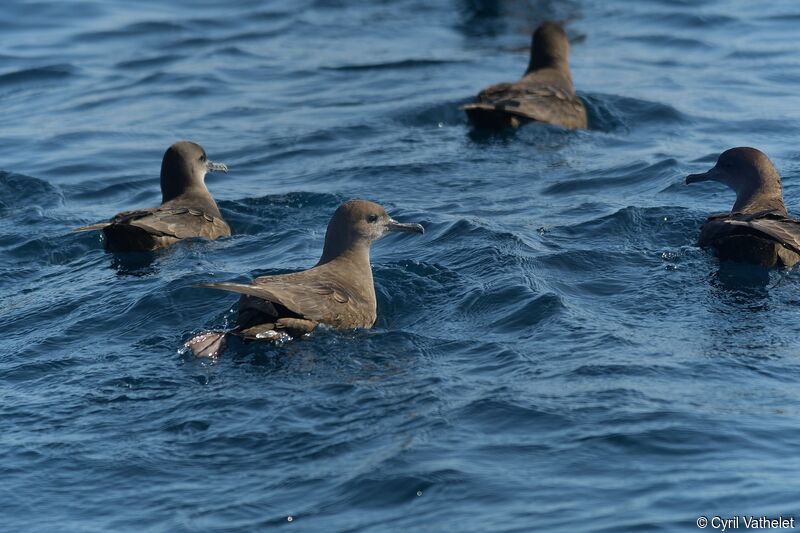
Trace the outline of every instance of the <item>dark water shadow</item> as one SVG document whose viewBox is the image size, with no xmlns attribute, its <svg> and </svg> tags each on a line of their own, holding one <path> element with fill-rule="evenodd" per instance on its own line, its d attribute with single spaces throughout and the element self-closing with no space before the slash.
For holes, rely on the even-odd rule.
<svg viewBox="0 0 800 533">
<path fill-rule="evenodd" d="M 467 135 L 470 140 L 478 144 L 492 144 L 509 142 L 517 138 L 518 128 L 482 128 L 471 126 L 467 134 Z"/>
<path fill-rule="evenodd" d="M 518 145 L 524 150 L 532 149 L 532 153 L 556 153 L 574 144 L 584 134 L 579 130 L 572 130 L 563 128 L 559 126 L 544 123 L 530 122 L 516 128 L 495 129 L 470 128 L 467 132 L 467 138 L 478 147 L 491 149 L 497 146 L 504 147 Z"/>
<path fill-rule="evenodd" d="M 741 304 L 752 310 L 761 309 L 764 304 L 763 300 L 769 297 L 770 279 L 770 270 L 759 266 L 727 261 L 721 261 L 718 270 L 711 275 L 710 284 L 717 290 L 721 298 L 730 304 Z M 752 307 L 756 303 L 756 308 Z"/>
<path fill-rule="evenodd" d="M 112 254 L 110 266 L 111 269 L 116 271 L 119 276 L 145 277 L 157 273 L 158 269 L 154 262 L 161 254 L 154 252 L 116 252 Z"/>
</svg>

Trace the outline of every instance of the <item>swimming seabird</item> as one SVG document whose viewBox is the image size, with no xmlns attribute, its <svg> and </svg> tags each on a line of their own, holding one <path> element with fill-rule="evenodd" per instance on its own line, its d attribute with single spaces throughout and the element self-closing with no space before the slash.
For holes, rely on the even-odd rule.
<svg viewBox="0 0 800 533">
<path fill-rule="evenodd" d="M 160 176 L 162 197 L 162 203 L 159 207 L 122 212 L 114 216 L 110 221 L 81 227 L 73 231 L 103 230 L 105 249 L 113 252 L 130 251 L 150 251 L 165 247 L 187 238 L 201 237 L 213 240 L 220 237 L 230 235 L 230 228 L 223 219 L 217 205 L 206 186 L 204 180 L 207 173 L 217 171 L 227 172 L 227 165 L 208 160 L 205 150 L 198 144 L 188 141 L 180 141 L 169 147 L 163 156 Z"/>
<path fill-rule="evenodd" d="M 517 127 L 528 120 L 558 125 L 568 129 L 587 128 L 588 122 L 585 107 L 575 92 L 569 67 L 569 41 L 561 25 L 553 22 L 545 22 L 537 28 L 533 35 L 529 65 L 523 77 L 517 82 L 496 84 L 481 91 L 474 102 L 463 107 L 474 126 L 492 128 Z"/>
<path fill-rule="evenodd" d="M 363 200 L 351 200 L 338 207 L 328 225 L 321 259 L 313 268 L 295 273 L 257 277 L 251 284 L 235 283 L 208 283 L 200 286 L 241 293 L 238 311 L 238 327 L 231 333 L 246 339 L 278 339 L 284 334 L 296 336 L 311 332 L 319 324 L 326 324 L 340 330 L 372 327 L 377 317 L 377 306 L 370 259 L 370 245 L 388 233 L 398 231 L 424 234 L 424 228 L 418 224 L 399 223 L 390 217 L 381 205 Z M 217 356 L 223 348 L 226 332 L 207 332 L 194 337 L 185 344 L 198 356 Z"/>
<path fill-rule="evenodd" d="M 718 181 L 736 191 L 736 200 L 730 213 L 717 214 L 709 217 L 701 229 L 698 246 L 712 248 L 720 259 L 754 264 L 766 267 L 790 267 L 800 261 L 800 222 L 789 216 L 784 204 L 780 176 L 770 160 L 762 151 L 748 147 L 740 147 L 727 150 L 720 155 L 715 166 L 705 173 L 688 175 L 686 179 L 687 184 L 705 181 Z"/>
</svg>

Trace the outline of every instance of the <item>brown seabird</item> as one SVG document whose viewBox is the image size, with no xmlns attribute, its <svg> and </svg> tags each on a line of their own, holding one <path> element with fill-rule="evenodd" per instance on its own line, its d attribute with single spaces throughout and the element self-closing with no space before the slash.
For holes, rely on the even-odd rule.
<svg viewBox="0 0 800 533">
<path fill-rule="evenodd" d="M 200 286 L 240 293 L 237 328 L 230 333 L 246 339 L 277 339 L 309 333 L 319 324 L 326 324 L 340 330 L 372 327 L 377 317 L 377 305 L 370 261 L 370 244 L 388 233 L 396 231 L 424 233 L 424 228 L 418 224 L 404 224 L 393 220 L 379 204 L 363 200 L 351 200 L 338 207 L 328 225 L 322 255 L 317 264 L 310 269 L 295 273 L 257 277 L 251 284 L 229 283 L 208 283 Z M 198 357 L 215 357 L 223 349 L 226 332 L 205 332 L 194 337 L 184 344 Z"/>
<path fill-rule="evenodd" d="M 227 166 L 209 161 L 205 151 L 200 145 L 189 141 L 180 141 L 169 147 L 163 156 L 160 176 L 162 197 L 161 207 L 122 212 L 116 215 L 110 221 L 81 227 L 73 231 L 103 230 L 105 249 L 113 252 L 134 251 L 150 251 L 169 246 L 183 239 L 201 237 L 212 240 L 231 234 L 229 226 L 223 219 L 216 203 L 204 183 L 206 173 L 217 171 L 227 172 Z"/>
<path fill-rule="evenodd" d="M 478 94 L 476 101 L 463 107 L 469 118 L 475 126 L 489 128 L 517 127 L 528 120 L 558 125 L 569 129 L 588 128 L 586 108 L 575 92 L 569 67 L 569 41 L 561 25 L 553 22 L 545 22 L 539 26 L 533 34 L 529 64 L 524 76 L 517 82 L 496 84 L 485 89 Z"/>
<path fill-rule="evenodd" d="M 712 248 L 720 259 L 747 263 L 768 267 L 790 267 L 800 261 L 800 222 L 789 216 L 784 205 L 780 176 L 767 156 L 756 148 L 738 147 L 723 152 L 713 168 L 703 174 L 693 174 L 686 177 L 687 184 L 705 181 L 718 181 L 728 186 L 736 192 L 736 200 L 730 213 L 717 214 L 709 217 L 703 226 L 700 234 L 698 246 Z"/>
</svg>

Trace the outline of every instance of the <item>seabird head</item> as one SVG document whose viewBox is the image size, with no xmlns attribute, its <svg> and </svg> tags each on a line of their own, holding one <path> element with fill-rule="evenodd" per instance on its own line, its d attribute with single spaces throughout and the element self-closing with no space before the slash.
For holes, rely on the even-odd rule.
<svg viewBox="0 0 800 533">
<path fill-rule="evenodd" d="M 527 73 L 531 72 L 544 68 L 557 68 L 562 69 L 568 67 L 569 55 L 569 41 L 566 33 L 561 25 L 555 22 L 544 22 L 534 32 L 532 39 L 530 59 Z"/>
<path fill-rule="evenodd" d="M 370 244 L 390 232 L 401 232 L 424 233 L 424 228 L 419 224 L 398 222 L 389 216 L 381 205 L 365 200 L 351 200 L 338 207 L 330 221 L 327 229 L 323 253 L 320 263 L 326 262 L 353 248 L 364 247 L 368 249 Z"/>
<path fill-rule="evenodd" d="M 705 181 L 718 181 L 728 186 L 736 192 L 737 198 L 732 210 L 733 213 L 754 213 L 762 211 L 777 211 L 786 213 L 782 195 L 781 178 L 769 158 L 762 152 L 756 149 L 748 147 L 739 147 L 727 150 L 720 155 L 716 164 L 713 168 L 704 173 L 690 175 L 685 178 L 687 184 Z"/>
<path fill-rule="evenodd" d="M 204 180 L 207 173 L 218 171 L 227 172 L 228 169 L 226 165 L 208 160 L 205 150 L 198 144 L 188 141 L 179 141 L 168 148 L 162 159 L 161 178 L 162 202 L 166 202 L 175 198 L 190 190 L 203 191 L 207 192 Z"/>
</svg>

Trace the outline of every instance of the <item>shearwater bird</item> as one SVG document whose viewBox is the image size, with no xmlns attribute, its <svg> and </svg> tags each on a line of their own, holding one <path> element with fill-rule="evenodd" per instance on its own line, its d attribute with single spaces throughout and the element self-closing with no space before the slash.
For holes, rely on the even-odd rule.
<svg viewBox="0 0 800 533">
<path fill-rule="evenodd" d="M 699 239 L 699 246 L 712 248 L 720 259 L 753 264 L 765 267 L 790 267 L 800 261 L 800 222 L 788 215 L 783 200 L 781 178 L 769 158 L 761 151 L 748 147 L 740 147 L 727 150 L 720 155 L 715 166 L 705 173 L 686 176 L 686 184 L 707 181 L 718 181 L 736 191 L 736 200 L 730 213 L 711 215 L 702 227 Z"/>
<path fill-rule="evenodd" d="M 542 122 L 561 126 L 569 129 L 588 128 L 587 114 L 584 105 L 575 92 L 569 67 L 569 41 L 561 25 L 553 22 L 545 22 L 538 27 L 533 34 L 529 64 L 524 76 L 517 82 L 492 85 L 479 93 L 475 101 L 462 107 L 475 126 L 487 128 L 517 127 L 528 121 Z"/>
<path fill-rule="evenodd" d="M 81 227 L 73 231 L 103 230 L 105 249 L 113 252 L 134 251 L 150 251 L 169 246 L 183 239 L 201 237 L 213 240 L 231 234 L 229 226 L 223 219 L 217 205 L 206 186 L 204 180 L 207 173 L 217 171 L 227 172 L 227 165 L 208 160 L 205 150 L 198 144 L 188 141 L 180 141 L 169 147 L 163 156 L 160 177 L 162 197 L 162 203 L 159 207 L 122 212 L 116 215 L 109 221 Z"/>
<path fill-rule="evenodd" d="M 238 327 L 230 332 L 207 332 L 195 336 L 184 344 L 197 356 L 216 357 L 223 348 L 226 335 L 233 334 L 246 339 L 277 339 L 309 333 L 319 324 L 326 324 L 340 330 L 372 327 L 377 317 L 376 298 L 370 261 L 370 245 L 388 233 L 398 231 L 424 234 L 424 228 L 418 224 L 399 223 L 390 217 L 381 205 L 363 200 L 351 200 L 338 207 L 328 225 L 322 255 L 317 264 L 308 270 L 295 273 L 257 277 L 251 284 L 231 283 L 208 283 L 200 286 L 241 293 L 238 310 Z"/>
</svg>

